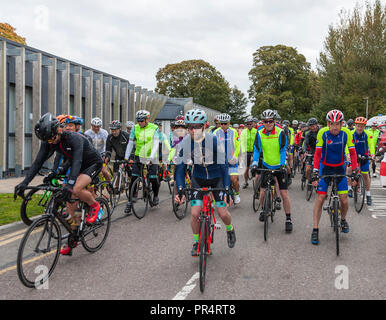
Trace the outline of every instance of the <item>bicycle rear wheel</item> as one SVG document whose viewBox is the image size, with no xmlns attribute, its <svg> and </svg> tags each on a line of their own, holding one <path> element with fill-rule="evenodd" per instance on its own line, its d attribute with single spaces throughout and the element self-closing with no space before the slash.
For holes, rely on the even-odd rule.
<svg viewBox="0 0 386 320">
<path fill-rule="evenodd" d="M 113 191 L 112 188 L 111 184 L 107 181 L 103 181 L 98 184 L 96 190 L 96 194 L 98 198 L 102 198 L 108 201 L 108 202 L 112 209 L 114 206 L 113 196 L 112 191 Z"/>
<path fill-rule="evenodd" d="M 19 246 L 17 260 L 17 271 L 19 279 L 26 287 L 33 288 L 37 288 L 44 285 L 53 272 L 59 258 L 61 243 L 61 230 L 59 224 L 53 217 L 43 216 L 31 224 L 31 225 L 27 230 Z"/>
<path fill-rule="evenodd" d="M 314 188 L 312 184 L 309 181 L 307 184 L 306 196 L 306 200 L 309 201 L 311 200 L 309 199 L 311 199 Z"/>
<path fill-rule="evenodd" d="M 200 241 L 199 245 L 200 247 L 199 255 L 200 261 L 199 271 L 200 277 L 200 292 L 204 292 L 205 287 L 206 283 L 206 270 L 207 254 L 208 250 L 207 237 L 208 228 L 206 220 L 204 219 L 201 224 Z"/>
<path fill-rule="evenodd" d="M 252 182 L 253 180 L 253 188 L 254 192 L 253 199 L 253 208 L 254 212 L 257 212 L 260 208 L 260 192 L 261 178 L 261 174 L 255 183 L 255 181 L 253 178 Z"/>
<path fill-rule="evenodd" d="M 112 208 L 115 209 L 115 208 L 118 204 L 120 200 L 121 194 L 121 188 L 120 183 L 122 184 L 124 182 L 122 181 L 121 180 L 119 184 L 119 176 L 120 175 L 116 175 L 113 180 L 112 185 L 112 198 L 113 204 Z"/>
<path fill-rule="evenodd" d="M 173 211 L 176 217 L 180 220 L 181 220 L 186 216 L 188 205 L 188 199 L 187 194 L 188 193 L 184 192 L 185 198 L 186 199 L 184 204 L 180 205 L 175 202 L 174 200 L 176 195 L 175 188 L 173 188 L 172 192 L 172 203 Z"/>
<path fill-rule="evenodd" d="M 111 213 L 109 205 L 107 200 L 102 198 L 96 198 L 95 201 L 99 202 L 103 214 L 101 218 L 91 225 L 85 225 L 83 231 L 82 230 L 81 242 L 84 248 L 89 252 L 93 253 L 101 249 L 105 242 L 109 233 L 111 222 Z"/>
<path fill-rule="evenodd" d="M 354 197 L 355 209 L 358 212 L 356 213 L 360 213 L 363 208 L 365 199 L 365 191 L 364 180 L 362 175 L 359 175 L 359 180 L 358 178 L 357 186 L 353 188 Z"/>
<path fill-rule="evenodd" d="M 132 207 L 133 212 L 135 216 L 139 219 L 142 219 L 146 214 L 148 209 L 149 203 L 148 189 L 145 185 L 144 183 L 144 179 L 142 177 L 138 177 L 134 183 L 132 187 L 132 188 L 130 196 Z"/>
<path fill-rule="evenodd" d="M 340 243 L 339 245 L 340 238 L 339 240 L 340 234 L 339 215 L 339 201 L 338 199 L 334 199 L 333 204 L 333 213 L 334 225 L 334 229 L 336 237 L 336 253 L 338 257 L 340 253 Z"/>
<path fill-rule="evenodd" d="M 264 213 L 264 240 L 267 241 L 268 237 L 268 232 L 269 216 L 271 212 L 271 201 L 272 203 L 271 196 L 271 192 L 266 189 L 265 193 L 264 204 L 264 209 L 263 207 Z"/>
</svg>

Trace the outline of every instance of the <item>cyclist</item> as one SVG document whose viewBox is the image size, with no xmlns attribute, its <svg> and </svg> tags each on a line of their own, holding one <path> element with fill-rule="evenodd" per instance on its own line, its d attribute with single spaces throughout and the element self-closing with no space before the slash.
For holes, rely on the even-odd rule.
<svg viewBox="0 0 386 320">
<path fill-rule="evenodd" d="M 263 152 L 262 168 L 265 169 L 280 170 L 280 172 L 274 174 L 278 181 L 281 196 L 283 200 L 284 208 L 286 216 L 285 229 L 289 234 L 293 229 L 293 225 L 291 217 L 291 206 L 288 191 L 288 187 L 286 175 L 286 157 L 287 141 L 286 136 L 283 130 L 275 125 L 275 118 L 276 114 L 273 110 L 267 109 L 262 113 L 261 118 L 263 119 L 264 127 L 257 132 L 254 144 L 254 151 L 252 167 L 252 172 L 253 174 L 257 173 L 260 155 Z M 268 181 L 266 172 L 263 172 L 263 178 L 261 186 L 261 194 L 260 203 L 263 205 L 264 196 Z M 262 223 L 264 220 L 264 212 L 262 209 L 259 219 Z"/>
<path fill-rule="evenodd" d="M 318 133 L 319 131 L 318 120 L 315 118 L 310 118 L 308 122 L 309 130 L 305 138 L 303 148 L 303 153 L 309 156 L 305 158 L 306 162 L 306 167 L 305 178 L 306 180 L 310 180 L 311 176 L 313 161 L 316 148 L 317 138 Z"/>
<path fill-rule="evenodd" d="M 214 128 L 211 129 L 211 133 L 212 133 L 216 130 L 221 127 L 220 122 L 218 120 L 218 116 L 220 115 L 216 115 L 214 118 L 214 124 L 215 124 Z"/>
<path fill-rule="evenodd" d="M 248 187 L 249 175 L 249 168 L 251 164 L 253 157 L 253 153 L 254 143 L 257 131 L 258 130 L 254 127 L 253 126 L 253 122 L 254 124 L 252 117 L 248 117 L 245 121 L 246 127 L 241 133 L 240 140 L 240 144 L 242 156 L 243 160 L 246 155 L 247 162 L 246 160 L 246 166 L 244 174 L 244 178 L 245 182 L 242 188 L 245 189 Z"/>
<path fill-rule="evenodd" d="M 62 154 L 66 159 L 66 163 L 61 171 L 66 172 L 71 165 L 71 169 L 66 184 L 63 188 L 62 195 L 63 201 L 67 202 L 73 198 L 77 198 L 86 203 L 91 207 L 86 219 L 86 223 L 92 224 L 97 220 L 99 211 L 101 210 L 100 205 L 86 188 L 99 173 L 102 167 L 102 159 L 99 153 L 89 142 L 85 137 L 76 133 L 60 130 L 60 121 L 51 114 L 47 112 L 38 122 L 35 126 L 35 134 L 42 142 L 38 154 L 25 179 L 20 184 L 15 187 L 15 193 L 19 195 L 23 193 L 30 182 L 31 182 L 45 162 L 56 152 Z M 71 216 L 76 221 L 75 212 L 76 207 L 72 206 L 67 203 L 67 211 Z M 66 245 L 59 253 L 66 255 L 70 253 L 71 249 Z"/>
<path fill-rule="evenodd" d="M 346 124 L 347 124 L 347 128 L 351 131 L 354 131 L 355 129 L 354 125 L 354 121 L 353 119 L 349 119 Z"/>
<path fill-rule="evenodd" d="M 240 195 L 239 193 L 240 189 L 238 173 L 238 159 L 240 150 L 239 137 L 238 133 L 235 129 L 230 127 L 231 115 L 224 113 L 217 117 L 221 127 L 214 131 L 214 135 L 217 135 L 217 140 L 222 144 L 225 151 L 225 161 L 228 165 L 229 169 L 229 173 L 231 181 L 234 191 L 234 200 L 235 204 L 240 204 Z"/>
<path fill-rule="evenodd" d="M 291 156 L 291 147 L 294 141 L 293 129 L 290 126 L 290 121 L 288 120 L 284 120 L 283 123 L 283 130 L 287 140 L 287 151 L 288 157 L 287 166 L 288 176 L 287 181 L 288 179 L 288 184 L 289 186 L 292 182 L 291 169 L 292 171 L 291 161 L 291 157 L 293 160 L 293 153 Z"/>
<path fill-rule="evenodd" d="M 353 133 L 353 141 L 355 145 L 356 152 L 358 156 L 369 156 L 373 159 L 375 159 L 375 148 L 372 140 L 373 138 L 370 134 L 365 128 L 367 123 L 367 119 L 363 117 L 359 117 L 355 119 L 355 130 Z M 363 177 L 366 191 L 366 195 L 367 205 L 372 206 L 372 201 L 370 189 L 369 164 L 369 160 L 358 159 L 358 165 L 360 168 L 360 172 Z M 349 197 L 352 197 L 352 189 L 350 184 L 349 187 Z M 351 168 L 348 169 L 349 174 L 351 174 Z"/>
<path fill-rule="evenodd" d="M 133 177 L 139 177 L 141 174 L 142 165 L 145 164 L 148 166 L 148 171 L 149 179 L 152 185 L 153 195 L 153 204 L 158 206 L 159 202 L 158 195 L 160 185 L 158 179 L 158 150 L 161 139 L 158 126 L 153 123 L 150 123 L 150 112 L 146 110 L 139 110 L 136 114 L 136 119 L 137 123 L 130 133 L 130 139 L 126 149 L 125 159 L 129 159 L 131 153 L 135 142 L 136 146 L 134 162 L 132 168 L 132 174 L 133 178 L 130 184 L 130 193 L 136 178 Z M 131 213 L 132 204 L 129 199 L 125 209 L 125 213 Z"/>
<path fill-rule="evenodd" d="M 328 126 L 319 130 L 317 137 L 317 141 L 314 159 L 314 167 L 312 177 L 313 184 L 317 189 L 317 197 L 313 211 L 314 228 L 312 232 L 311 239 L 312 244 L 319 245 L 319 223 L 321 216 L 323 204 L 327 196 L 327 192 L 330 178 L 323 179 L 319 179 L 320 175 L 346 175 L 345 160 L 345 148 L 348 147 L 352 163 L 352 167 L 356 176 L 357 161 L 357 157 L 352 135 L 349 129 L 343 126 L 344 114 L 340 111 L 335 109 L 328 112 L 326 118 Z M 341 221 L 342 232 L 349 233 L 349 226 L 346 220 L 348 208 L 348 185 L 346 177 L 338 178 L 338 194 L 340 199 Z"/>
<path fill-rule="evenodd" d="M 375 152 L 377 151 L 377 147 L 379 140 L 380 136 L 380 131 L 377 127 L 377 123 L 378 122 L 374 121 L 370 129 L 367 129 L 371 137 L 372 135 L 372 141 L 374 148 Z M 375 178 L 377 177 L 376 170 L 376 165 L 375 156 L 373 160 L 372 158 L 372 163 L 373 177 Z"/>
<path fill-rule="evenodd" d="M 131 134 L 130 133 L 135 124 L 133 123 L 135 122 L 129 121 L 126 122 L 127 133 Z"/>
<path fill-rule="evenodd" d="M 102 120 L 99 118 L 93 118 L 91 121 L 91 129 L 87 130 L 85 133 L 85 135 L 90 137 L 95 148 L 102 154 L 105 152 L 106 148 L 106 142 L 109 134 L 106 130 L 102 128 Z"/>
<path fill-rule="evenodd" d="M 188 111 L 185 117 L 185 123 L 187 124 L 189 134 L 183 139 L 181 148 L 176 163 L 176 183 L 178 190 L 185 187 L 185 174 L 187 165 L 193 164 L 191 188 L 201 188 L 206 187 L 230 189 L 230 180 L 228 168 L 224 161 L 221 161 L 220 154 L 226 152 L 222 148 L 222 144 L 218 145 L 217 136 L 204 132 L 204 126 L 207 120 L 207 116 L 205 112 L 199 109 L 193 109 Z M 228 247 L 233 248 L 236 241 L 235 229 L 232 224 L 231 215 L 227 209 L 226 196 L 224 192 L 214 191 L 213 195 L 216 202 L 216 206 L 218 214 L 226 226 Z M 192 192 L 190 196 L 191 202 L 191 223 L 194 239 L 194 243 L 191 252 L 191 256 L 197 256 L 197 251 L 199 239 L 200 225 L 199 218 L 202 206 L 203 194 L 200 192 Z M 182 204 L 186 200 L 184 195 L 180 200 L 178 193 L 175 198 L 176 202 Z"/>
</svg>

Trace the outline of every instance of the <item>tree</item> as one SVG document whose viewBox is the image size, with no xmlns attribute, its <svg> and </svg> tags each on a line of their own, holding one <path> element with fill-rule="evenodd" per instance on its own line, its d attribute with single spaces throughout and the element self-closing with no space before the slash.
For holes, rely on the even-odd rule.
<svg viewBox="0 0 386 320">
<path fill-rule="evenodd" d="M 328 35 L 324 43 L 324 51 L 320 52 L 319 66 L 321 89 L 320 96 L 320 111 L 324 113 L 333 108 L 337 108 L 343 111 L 347 119 L 366 115 L 364 97 L 369 97 L 369 117 L 386 112 L 385 100 L 386 96 L 386 61 L 385 57 L 386 47 L 386 5 L 382 6 L 381 1 L 377 0 L 372 4 L 367 3 L 364 11 L 358 4 L 351 13 L 343 10 L 340 14 L 340 21 L 336 26 L 330 25 Z"/>
<path fill-rule="evenodd" d="M 215 67 L 202 60 L 189 60 L 174 64 L 169 64 L 159 70 L 156 75 L 157 85 L 156 92 L 173 97 L 192 97 L 194 102 L 219 111 L 225 112 L 226 107 L 229 103 L 230 88 L 229 84 Z"/>
<path fill-rule="evenodd" d="M 252 115 L 259 116 L 261 112 L 268 108 L 276 110 L 281 115 L 282 119 L 287 118 L 288 120 L 307 118 L 313 106 L 313 100 L 311 95 L 310 78 L 311 76 L 310 65 L 302 54 L 299 54 L 295 48 L 282 45 L 275 46 L 264 46 L 259 48 L 253 55 L 253 66 L 249 73 L 249 77 L 252 82 L 249 92 L 250 99 L 253 104 L 252 111 Z"/>
<path fill-rule="evenodd" d="M 0 36 L 19 43 L 25 45 L 26 45 L 26 39 L 20 36 L 16 33 L 16 29 L 9 24 L 7 23 L 0 23 Z"/>
<path fill-rule="evenodd" d="M 246 108 L 248 103 L 248 99 L 245 97 L 244 93 L 237 88 L 237 86 L 234 86 L 231 90 L 230 95 L 229 102 L 226 108 L 226 113 L 228 113 L 231 117 L 231 123 L 234 124 L 236 123 L 239 124 L 244 122 L 247 116 L 246 112 Z"/>
</svg>

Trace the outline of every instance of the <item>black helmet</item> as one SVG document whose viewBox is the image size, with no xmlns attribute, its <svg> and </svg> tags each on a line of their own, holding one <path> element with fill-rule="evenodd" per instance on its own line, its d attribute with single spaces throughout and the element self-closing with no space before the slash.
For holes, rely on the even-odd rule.
<svg viewBox="0 0 386 320">
<path fill-rule="evenodd" d="M 318 124 L 318 120 L 315 118 L 311 118 L 308 120 L 308 124 L 309 126 L 313 125 L 317 125 Z"/>
<path fill-rule="evenodd" d="M 60 125 L 60 121 L 50 113 L 48 113 L 43 116 L 42 117 L 35 126 L 35 133 L 38 138 L 39 139 L 43 141 L 47 141 L 53 138 L 58 132 L 58 130 L 57 130 Z"/>
<path fill-rule="evenodd" d="M 354 120 L 353 119 L 349 119 L 347 122 L 348 127 L 349 126 L 354 125 Z"/>
<path fill-rule="evenodd" d="M 110 129 L 113 130 L 121 129 L 122 127 L 122 125 L 120 121 L 119 120 L 115 120 L 111 122 L 109 126 Z"/>
<path fill-rule="evenodd" d="M 283 123 L 283 125 L 288 126 L 290 125 L 290 121 L 289 120 L 285 120 L 281 123 Z"/>
</svg>

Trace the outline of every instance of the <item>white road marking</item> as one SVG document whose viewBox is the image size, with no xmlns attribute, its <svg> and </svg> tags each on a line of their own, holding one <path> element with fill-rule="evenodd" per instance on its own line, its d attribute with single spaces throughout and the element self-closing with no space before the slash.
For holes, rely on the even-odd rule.
<svg viewBox="0 0 386 320">
<path fill-rule="evenodd" d="M 196 282 L 197 279 L 199 279 L 199 272 L 193 275 L 193 276 L 186 284 L 183 288 L 172 300 L 185 300 L 187 296 L 191 293 L 196 286 L 195 282 Z"/>
</svg>

